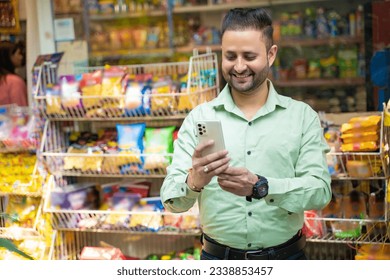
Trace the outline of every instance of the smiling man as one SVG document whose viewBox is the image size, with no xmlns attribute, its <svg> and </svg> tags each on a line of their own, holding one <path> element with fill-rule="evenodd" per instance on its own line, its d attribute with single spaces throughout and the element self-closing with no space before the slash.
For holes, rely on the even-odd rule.
<svg viewBox="0 0 390 280">
<path fill-rule="evenodd" d="M 278 47 L 273 44 L 273 34 L 272 19 L 264 9 L 245 9 L 237 8 L 229 11 L 224 18 L 222 25 L 222 71 L 227 84 L 215 100 L 200 105 L 190 112 L 180 129 L 175 145 L 172 163 L 167 170 L 167 175 L 161 189 L 161 198 L 167 210 L 173 212 L 186 212 L 198 199 L 203 243 L 201 259 L 260 259 L 306 259 L 304 249 L 306 240 L 301 231 L 304 220 L 304 210 L 323 209 L 331 199 L 330 177 L 326 161 L 328 149 L 317 113 L 306 104 L 278 94 L 267 77 L 277 54 Z M 211 141 L 199 144 L 196 134 L 195 122 L 202 120 L 221 120 L 226 149 L 202 157 L 202 151 L 215 143 Z"/>
</svg>

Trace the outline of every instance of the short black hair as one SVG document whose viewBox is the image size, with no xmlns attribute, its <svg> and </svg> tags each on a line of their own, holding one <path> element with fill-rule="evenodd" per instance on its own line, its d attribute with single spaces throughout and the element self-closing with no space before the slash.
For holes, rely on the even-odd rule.
<svg viewBox="0 0 390 280">
<path fill-rule="evenodd" d="M 270 15 L 265 8 L 235 8 L 230 10 L 224 17 L 222 22 L 221 33 L 222 37 L 226 30 L 238 31 L 242 31 L 246 30 L 251 29 L 257 30 L 262 32 L 266 40 L 266 46 L 268 51 L 273 44 L 273 32 L 272 19 Z"/>
</svg>

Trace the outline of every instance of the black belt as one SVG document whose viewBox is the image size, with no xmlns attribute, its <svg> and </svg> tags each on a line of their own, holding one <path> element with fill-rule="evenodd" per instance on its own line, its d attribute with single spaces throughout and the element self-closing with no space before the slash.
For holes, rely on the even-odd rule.
<svg viewBox="0 0 390 280">
<path fill-rule="evenodd" d="M 216 257 L 220 259 L 249 260 L 284 260 L 293 255 L 304 249 L 306 243 L 306 239 L 304 235 L 299 230 L 298 234 L 286 242 L 280 245 L 273 247 L 266 248 L 257 250 L 242 250 L 229 247 L 218 243 L 207 236 L 203 233 L 202 238 L 203 250 L 207 253 Z"/>
</svg>

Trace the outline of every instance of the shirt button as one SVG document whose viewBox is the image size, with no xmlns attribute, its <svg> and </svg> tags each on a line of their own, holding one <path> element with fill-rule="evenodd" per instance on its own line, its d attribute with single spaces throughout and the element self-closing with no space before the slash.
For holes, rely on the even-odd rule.
<svg viewBox="0 0 390 280">
<path fill-rule="evenodd" d="M 270 199 L 270 202 L 273 203 L 274 201 L 274 199 Z"/>
<path fill-rule="evenodd" d="M 247 151 L 247 154 L 250 155 L 251 153 L 251 151 Z"/>
<path fill-rule="evenodd" d="M 251 247 L 252 244 L 250 243 L 246 246 Z"/>
<path fill-rule="evenodd" d="M 252 124 L 252 122 L 248 122 L 248 125 L 251 126 Z"/>
<path fill-rule="evenodd" d="M 251 216 L 252 216 L 252 212 L 248 212 L 248 215 Z"/>
</svg>

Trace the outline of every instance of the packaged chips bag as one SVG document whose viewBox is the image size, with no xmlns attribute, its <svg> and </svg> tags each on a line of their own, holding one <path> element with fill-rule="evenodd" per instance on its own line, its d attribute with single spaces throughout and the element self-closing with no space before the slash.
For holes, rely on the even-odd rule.
<svg viewBox="0 0 390 280">
<path fill-rule="evenodd" d="M 126 116 L 142 116 L 150 114 L 150 101 L 151 87 L 148 85 L 144 85 L 140 83 L 132 81 L 128 83 L 126 88 L 125 99 L 125 108 Z"/>
<path fill-rule="evenodd" d="M 46 90 L 46 113 L 49 115 L 64 115 L 66 112 L 62 109 L 61 104 L 61 92 L 60 87 L 61 86 L 57 85 L 48 84 Z"/>
<path fill-rule="evenodd" d="M 69 110 L 70 109 L 77 109 L 81 108 L 81 95 L 79 87 L 79 82 L 77 81 L 76 80 L 74 76 L 62 76 L 60 79 L 61 99 L 61 103 L 64 108 Z"/>
<path fill-rule="evenodd" d="M 171 162 L 171 155 L 170 155 L 173 151 L 173 133 L 176 127 L 174 126 L 168 126 L 170 127 L 156 128 L 146 128 L 145 133 L 145 143 L 144 150 L 145 156 L 144 165 L 144 169 L 148 170 L 161 168 L 165 169 Z"/>
<path fill-rule="evenodd" d="M 82 74 L 82 78 L 80 82 L 80 87 L 83 99 L 82 100 L 84 108 L 87 110 L 94 108 L 98 108 L 101 106 L 101 102 L 102 74 L 103 76 L 102 70 L 97 70 L 97 71 L 90 73 L 84 73 Z"/>
<path fill-rule="evenodd" d="M 137 123 L 133 124 L 117 124 L 118 145 L 119 151 L 129 155 L 125 159 L 127 163 L 134 164 L 142 164 L 141 154 L 143 153 L 144 147 L 143 142 L 143 138 L 146 126 L 145 123 Z"/>
<path fill-rule="evenodd" d="M 172 84 L 172 79 L 169 77 L 165 77 L 153 83 L 152 89 L 151 102 L 151 107 L 152 111 L 165 112 L 165 113 L 175 111 L 177 107 L 175 96 L 173 95 Z"/>
<path fill-rule="evenodd" d="M 103 73 L 102 83 L 101 90 L 103 112 L 104 112 L 109 116 L 119 116 L 123 115 L 124 111 L 124 96 L 126 84 L 126 76 L 127 78 L 126 68 L 118 66 L 106 66 Z"/>
</svg>

